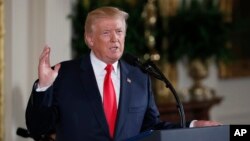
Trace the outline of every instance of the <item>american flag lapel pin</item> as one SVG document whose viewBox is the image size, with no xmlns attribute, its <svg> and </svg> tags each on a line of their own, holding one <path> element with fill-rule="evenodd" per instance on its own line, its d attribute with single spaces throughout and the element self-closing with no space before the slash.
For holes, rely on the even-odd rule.
<svg viewBox="0 0 250 141">
<path fill-rule="evenodd" d="M 127 78 L 127 82 L 130 83 L 132 82 L 130 78 Z"/>
</svg>

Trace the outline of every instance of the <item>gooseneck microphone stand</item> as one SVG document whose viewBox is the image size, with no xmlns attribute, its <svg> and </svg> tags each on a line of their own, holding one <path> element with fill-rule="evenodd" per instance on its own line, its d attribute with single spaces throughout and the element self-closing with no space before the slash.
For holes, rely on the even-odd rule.
<svg viewBox="0 0 250 141">
<path fill-rule="evenodd" d="M 179 113 L 180 115 L 180 121 L 181 119 L 180 123 L 182 128 L 186 128 L 186 123 L 184 109 L 182 104 L 176 92 L 176 91 L 173 86 L 160 70 L 152 61 L 149 60 L 142 64 L 144 66 L 142 66 L 146 72 L 147 72 L 154 77 L 164 82 L 166 87 L 169 88 L 172 93 L 173 94 L 176 101 L 176 105 Z"/>
</svg>

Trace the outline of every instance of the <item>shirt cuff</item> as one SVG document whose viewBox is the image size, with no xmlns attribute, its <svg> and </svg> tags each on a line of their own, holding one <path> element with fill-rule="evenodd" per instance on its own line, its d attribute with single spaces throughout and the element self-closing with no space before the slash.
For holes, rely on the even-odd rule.
<svg viewBox="0 0 250 141">
<path fill-rule="evenodd" d="M 36 85 L 35 83 L 35 88 L 36 92 L 43 92 L 47 90 L 50 86 L 42 87 L 40 87 L 38 83 Z"/>
<path fill-rule="evenodd" d="M 198 120 L 192 120 L 189 126 L 191 128 L 195 127 L 194 126 L 194 123 Z"/>
</svg>

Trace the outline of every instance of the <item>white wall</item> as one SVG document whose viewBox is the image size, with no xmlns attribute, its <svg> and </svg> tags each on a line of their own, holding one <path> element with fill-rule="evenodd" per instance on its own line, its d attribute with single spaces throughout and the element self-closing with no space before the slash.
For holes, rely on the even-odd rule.
<svg viewBox="0 0 250 141">
<path fill-rule="evenodd" d="M 17 127 L 25 127 L 25 121 L 24 114 L 33 81 L 37 78 L 37 66 L 39 55 L 46 43 L 50 45 L 52 49 L 51 60 L 52 65 L 63 60 L 70 60 L 70 21 L 66 17 L 70 12 L 70 2 L 73 0 L 5 0 L 5 32 L 5 80 L 4 84 L 5 108 L 5 141 L 24 141 L 28 140 L 17 136 L 15 134 Z M 210 77 L 204 82 L 209 86 L 214 88 L 217 90 L 217 94 L 224 97 L 223 102 L 211 110 L 212 119 L 221 121 L 226 124 L 231 124 L 250 123 L 250 111 L 248 99 L 250 99 L 250 86 L 249 88 L 250 78 L 244 78 L 224 80 L 218 80 L 216 68 L 215 66 L 210 66 Z M 178 66 L 179 80 L 178 80 L 180 88 L 187 88 L 191 83 L 190 79 L 187 77 L 184 66 L 180 64 Z"/>
<path fill-rule="evenodd" d="M 5 3 L 5 72 L 4 94 L 5 100 L 5 141 L 25 141 L 27 140 L 16 135 L 16 131 L 17 127 L 25 127 L 25 110 L 33 81 L 37 78 L 37 67 L 39 55 L 41 52 L 45 44 L 49 44 L 52 48 L 51 59 L 51 65 L 61 61 L 70 59 L 70 20 L 66 18 L 70 11 L 70 0 L 7 0 Z"/>
</svg>

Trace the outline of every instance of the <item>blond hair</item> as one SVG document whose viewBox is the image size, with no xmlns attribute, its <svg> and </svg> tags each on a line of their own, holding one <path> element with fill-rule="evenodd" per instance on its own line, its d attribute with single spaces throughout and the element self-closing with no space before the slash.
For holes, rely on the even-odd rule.
<svg viewBox="0 0 250 141">
<path fill-rule="evenodd" d="M 85 28 L 84 26 L 85 31 L 85 35 L 87 33 L 91 33 L 93 29 L 93 25 L 96 21 L 97 20 L 103 18 L 119 18 L 124 19 L 125 24 L 125 28 L 126 26 L 127 28 L 126 21 L 128 17 L 128 13 L 119 9 L 115 7 L 100 7 L 102 8 L 98 8 L 88 13 L 85 23 Z"/>
</svg>

